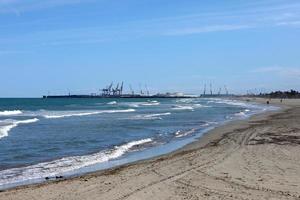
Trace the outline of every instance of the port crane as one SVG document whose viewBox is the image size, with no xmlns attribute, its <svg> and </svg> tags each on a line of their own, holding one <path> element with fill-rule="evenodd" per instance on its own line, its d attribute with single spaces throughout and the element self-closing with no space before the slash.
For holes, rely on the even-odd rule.
<svg viewBox="0 0 300 200">
<path fill-rule="evenodd" d="M 220 86 L 218 93 L 219 97 L 221 94 L 221 90 L 222 90 Z"/>
<path fill-rule="evenodd" d="M 113 85 L 113 81 L 110 85 L 103 89 L 102 90 L 102 95 L 107 96 L 111 94 L 111 90 Z"/>
<path fill-rule="evenodd" d="M 226 85 L 224 85 L 224 87 L 227 97 L 229 94 L 229 93 Z"/>
<path fill-rule="evenodd" d="M 147 85 L 145 85 L 145 88 L 147 92 L 147 96 L 149 96 L 150 93 L 149 92 Z"/>
<path fill-rule="evenodd" d="M 117 95 L 119 90 L 119 83 L 118 83 L 115 89 L 112 89 L 113 95 Z"/>
<path fill-rule="evenodd" d="M 132 95 L 134 95 L 134 90 L 133 90 L 131 85 L 129 85 L 130 90 Z"/>
</svg>

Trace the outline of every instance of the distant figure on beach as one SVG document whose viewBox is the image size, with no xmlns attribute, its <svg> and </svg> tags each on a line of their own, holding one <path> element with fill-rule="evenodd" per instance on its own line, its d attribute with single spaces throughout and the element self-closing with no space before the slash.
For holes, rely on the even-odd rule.
<svg viewBox="0 0 300 200">
<path fill-rule="evenodd" d="M 283 99 L 280 99 L 281 104 L 283 101 Z"/>
<path fill-rule="evenodd" d="M 268 104 L 271 102 L 267 101 L 267 105 Z"/>
</svg>

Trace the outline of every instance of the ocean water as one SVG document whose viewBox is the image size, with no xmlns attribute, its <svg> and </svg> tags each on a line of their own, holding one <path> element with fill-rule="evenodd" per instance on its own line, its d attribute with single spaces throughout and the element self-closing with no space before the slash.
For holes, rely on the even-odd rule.
<svg viewBox="0 0 300 200">
<path fill-rule="evenodd" d="M 240 102 L 235 100 L 194 98 L 196 99 L 0 99 L 0 189 L 24 184 L 40 182 L 46 179 L 54 179 L 58 176 L 73 176 L 79 174 L 107 168 L 122 164 L 155 156 L 175 150 L 191 142 L 200 137 L 210 129 L 231 120 L 246 118 L 256 113 L 275 108 L 269 106 Z"/>
</svg>

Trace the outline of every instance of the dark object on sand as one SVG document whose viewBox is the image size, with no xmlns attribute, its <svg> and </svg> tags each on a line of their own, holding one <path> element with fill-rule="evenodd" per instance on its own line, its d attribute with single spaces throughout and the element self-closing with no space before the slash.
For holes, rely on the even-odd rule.
<svg viewBox="0 0 300 200">
<path fill-rule="evenodd" d="M 62 176 L 55 176 L 55 180 L 56 179 L 62 179 L 64 177 Z M 49 180 L 54 178 L 53 176 L 53 178 L 47 177 L 45 177 L 45 180 Z"/>
<path fill-rule="evenodd" d="M 268 104 L 271 102 L 267 101 L 267 105 Z"/>
</svg>

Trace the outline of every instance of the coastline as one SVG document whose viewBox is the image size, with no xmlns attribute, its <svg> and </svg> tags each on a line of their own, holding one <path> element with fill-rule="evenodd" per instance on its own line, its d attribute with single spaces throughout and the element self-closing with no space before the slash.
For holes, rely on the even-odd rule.
<svg viewBox="0 0 300 200">
<path fill-rule="evenodd" d="M 282 194 L 253 189 L 248 183 L 241 187 L 243 178 L 240 177 L 231 184 L 225 181 L 232 174 L 229 172 L 223 172 L 216 177 L 210 180 L 211 173 L 223 171 L 214 165 L 209 167 L 207 163 L 217 162 L 228 159 L 228 155 L 224 157 L 225 153 L 230 155 L 235 153 L 232 149 L 240 149 L 239 145 L 233 144 L 227 137 L 235 137 L 237 132 L 246 132 L 250 129 L 272 120 L 274 117 L 284 115 L 292 110 L 300 104 L 298 100 L 292 103 L 286 101 L 282 103 L 275 101 L 270 103 L 283 107 L 278 111 L 272 111 L 255 115 L 247 119 L 230 122 L 214 129 L 206 133 L 198 140 L 182 148 L 168 154 L 149 159 L 138 161 L 109 169 L 91 173 L 81 176 L 59 181 L 51 181 L 43 183 L 18 187 L 16 188 L 5 190 L 0 193 L 0 199 L 30 199 L 34 198 L 43 199 L 100 199 L 104 198 L 109 199 L 150 199 L 154 194 L 161 199 L 180 199 L 183 197 L 200 197 L 211 198 L 222 195 L 228 197 L 233 194 L 229 192 L 229 196 L 209 189 L 198 185 L 198 182 L 202 184 L 207 184 L 214 181 L 220 185 L 225 184 L 236 189 L 240 187 L 244 190 L 254 190 L 262 197 L 276 195 L 283 198 L 292 197 L 299 197 L 297 192 L 292 193 Z M 188 173 L 194 173 L 204 179 L 190 181 L 195 178 Z M 195 194 L 189 191 L 200 187 L 202 192 Z M 262 103 L 266 99 L 251 99 L 251 101 Z M 220 152 L 225 146 L 229 146 L 230 151 L 225 148 L 226 152 Z M 173 187 L 178 188 L 181 192 L 177 195 Z M 176 179 L 184 178 L 184 182 Z M 164 182 L 168 182 L 167 186 L 164 186 Z M 198 163 L 193 160 L 202 160 Z M 264 181 L 257 182 L 261 185 Z M 209 173 L 201 168 L 207 169 Z M 296 189 L 300 189 L 298 184 Z M 249 195 L 254 198 L 258 197 Z M 188 174 L 188 182 L 186 177 Z M 229 164 L 231 166 L 232 160 Z"/>
</svg>

